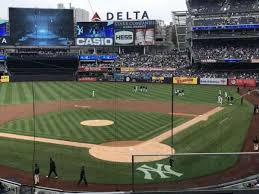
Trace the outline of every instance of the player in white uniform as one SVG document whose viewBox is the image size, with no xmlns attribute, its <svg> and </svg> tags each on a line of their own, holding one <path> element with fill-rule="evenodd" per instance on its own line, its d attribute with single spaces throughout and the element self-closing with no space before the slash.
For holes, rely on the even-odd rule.
<svg viewBox="0 0 259 194">
<path fill-rule="evenodd" d="M 218 104 L 222 104 L 221 105 L 223 104 L 223 99 L 219 94 L 218 97 Z"/>
<path fill-rule="evenodd" d="M 225 98 L 229 97 L 228 96 L 228 93 L 226 91 L 225 93 Z"/>
<path fill-rule="evenodd" d="M 95 98 L 95 91 L 93 89 L 92 94 L 92 98 Z"/>
</svg>

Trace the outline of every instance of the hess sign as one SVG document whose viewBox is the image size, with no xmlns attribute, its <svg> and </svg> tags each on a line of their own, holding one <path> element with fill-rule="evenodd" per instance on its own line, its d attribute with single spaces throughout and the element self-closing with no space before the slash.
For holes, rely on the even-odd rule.
<svg viewBox="0 0 259 194">
<path fill-rule="evenodd" d="M 139 11 L 134 11 L 132 12 L 118 12 L 114 13 L 110 12 L 107 13 L 107 20 L 149 20 L 149 17 L 146 11 L 143 12 Z"/>
<path fill-rule="evenodd" d="M 118 44 L 125 45 L 129 44 L 133 44 L 134 42 L 134 35 L 133 31 L 119 31 L 115 33 L 115 43 Z"/>
</svg>

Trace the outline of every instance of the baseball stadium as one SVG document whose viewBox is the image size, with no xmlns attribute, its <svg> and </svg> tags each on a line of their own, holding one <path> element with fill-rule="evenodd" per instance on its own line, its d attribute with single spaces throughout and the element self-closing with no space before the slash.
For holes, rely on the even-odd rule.
<svg viewBox="0 0 259 194">
<path fill-rule="evenodd" d="M 72 7 L 65 8 L 63 4 L 58 4 L 58 8 L 36 8 L 8 6 L 0 9 L 8 10 L 8 20 L 0 19 L 0 164 L 0 193 L 16 194 L 43 193 L 157 193 L 258 193 L 259 183 L 259 49 L 258 45 L 259 5 L 257 0 L 251 0 L 245 5 L 239 0 L 221 0 L 217 1 L 203 0 L 186 0 L 186 11 L 173 11 L 168 14 L 170 24 L 166 24 L 161 18 L 152 18 L 148 11 L 118 12 L 107 12 L 107 18 L 100 17 L 89 0 L 88 5 L 93 17 L 89 22 L 89 11 Z M 81 16 L 88 13 L 88 19 Z"/>
</svg>

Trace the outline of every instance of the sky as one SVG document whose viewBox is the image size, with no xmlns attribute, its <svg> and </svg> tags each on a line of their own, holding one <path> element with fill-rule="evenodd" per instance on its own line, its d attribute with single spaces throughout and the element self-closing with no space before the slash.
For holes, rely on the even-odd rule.
<svg viewBox="0 0 259 194">
<path fill-rule="evenodd" d="M 102 19 L 106 20 L 106 13 L 111 12 L 115 13 L 119 11 L 124 12 L 129 12 L 130 15 L 134 11 L 147 11 L 148 15 L 149 15 L 149 19 L 159 19 L 163 20 L 167 23 L 171 22 L 171 11 L 186 11 L 186 0 L 5 0 L 1 0 L 0 13 L 0 19 L 8 19 L 8 7 L 18 7 L 41 8 L 56 8 L 58 3 L 63 3 L 67 9 L 69 7 L 69 3 L 72 3 L 72 7 L 81 8 L 90 11 L 90 19 L 93 14 L 90 5 L 88 1 L 92 4 L 93 11 L 97 11 Z"/>
</svg>

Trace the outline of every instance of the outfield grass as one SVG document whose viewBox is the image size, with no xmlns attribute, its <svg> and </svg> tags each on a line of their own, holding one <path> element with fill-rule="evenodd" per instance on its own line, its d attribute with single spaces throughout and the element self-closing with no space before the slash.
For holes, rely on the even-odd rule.
<svg viewBox="0 0 259 194">
<path fill-rule="evenodd" d="M 54 112 L 42 115 L 36 116 L 36 125 L 35 130 L 36 136 L 54 139 L 59 139 L 71 141 L 82 142 L 97 144 L 114 141 L 137 140 L 148 140 L 172 128 L 172 122 L 171 115 L 167 114 L 122 111 L 118 111 L 95 109 L 71 109 L 60 112 Z M 0 132 L 14 133 L 16 134 L 34 136 L 33 118 L 31 116 L 30 118 L 20 119 L 8 122 L 0 128 Z M 115 122 L 114 125 L 99 127 L 82 126 L 80 123 L 86 120 L 97 120 L 95 119 L 111 120 Z M 174 127 L 187 121 L 188 119 L 184 117 L 174 117 L 173 127 Z"/>
<path fill-rule="evenodd" d="M 104 99 L 107 100 L 113 100 L 117 99 L 124 100 L 143 100 L 166 101 L 171 101 L 171 97 L 172 85 L 147 84 L 149 92 L 143 93 L 138 92 L 137 94 L 133 92 L 133 88 L 136 84 L 118 83 L 105 83 L 101 82 L 97 83 L 67 82 L 34 82 L 33 84 L 30 82 L 25 82 L 23 83 L 16 83 L 0 84 L 0 93 L 2 94 L 0 97 L 0 104 L 14 104 L 29 103 L 33 101 L 32 85 L 34 88 L 34 99 L 37 101 L 48 101 L 71 100 L 90 100 L 94 99 L 91 96 L 94 89 L 96 97 L 95 99 L 100 100 Z"/>
<path fill-rule="evenodd" d="M 142 84 L 144 85 L 148 86 L 148 93 L 134 93 L 132 88 L 136 85 L 141 85 L 141 84 L 127 83 L 103 83 L 101 82 L 97 83 L 63 82 L 34 82 L 34 99 L 37 101 L 48 101 L 71 100 L 92 100 L 91 95 L 93 90 L 95 91 L 96 97 L 95 99 L 100 100 L 104 99 L 109 100 L 141 100 L 164 101 L 172 101 L 172 95 L 173 89 L 172 85 L 166 84 Z M 183 97 L 174 96 L 174 102 L 191 103 L 197 104 L 198 103 L 202 103 L 215 104 L 217 101 L 218 90 L 226 91 L 235 95 L 236 91 L 235 87 L 215 86 L 207 86 L 195 85 L 193 86 L 185 85 L 174 86 L 174 89 L 179 88 L 184 89 L 186 95 Z M 32 84 L 31 82 L 26 82 L 22 83 L 15 83 L 1 84 L 0 87 L 0 104 L 13 104 L 30 103 L 33 101 Z"/>
</svg>

